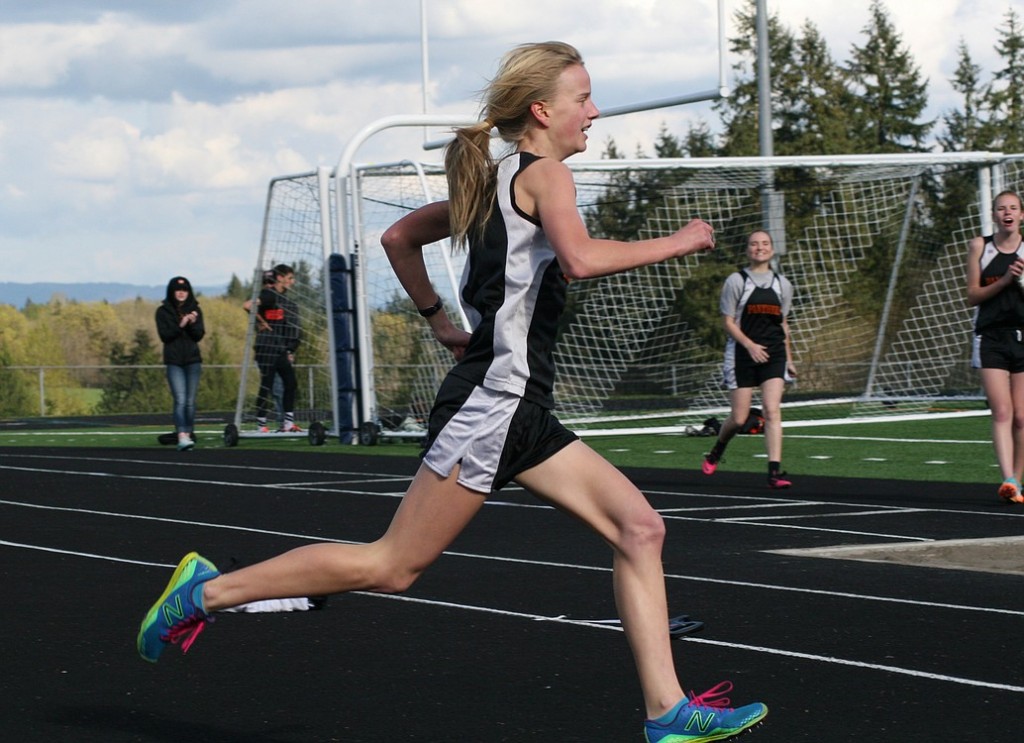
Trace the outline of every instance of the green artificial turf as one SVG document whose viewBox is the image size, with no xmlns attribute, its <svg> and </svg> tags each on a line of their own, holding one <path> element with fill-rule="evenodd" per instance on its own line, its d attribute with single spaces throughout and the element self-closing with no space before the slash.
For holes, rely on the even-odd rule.
<svg viewBox="0 0 1024 743">
<path fill-rule="evenodd" d="M 986 414 L 971 417 L 855 423 L 821 426 L 795 426 L 784 429 L 783 468 L 793 476 L 807 475 L 959 482 L 994 482 L 1000 480 L 990 441 L 990 419 Z M 609 436 L 585 435 L 584 440 L 617 466 L 698 470 L 703 455 L 712 445 L 714 438 L 676 434 L 637 434 Z M 166 428 L 131 426 L 87 426 L 78 421 L 73 429 L 0 430 L 0 447 L 104 447 L 119 448 L 160 447 L 155 437 Z M 313 447 L 306 437 L 269 437 L 240 439 L 238 449 L 250 450 L 301 451 L 343 456 L 349 454 L 416 457 L 420 449 L 416 441 L 387 439 L 374 446 L 343 445 L 330 437 L 323 446 Z M 720 467 L 722 471 L 761 472 L 766 470 L 763 437 L 742 435 L 733 440 Z M 216 447 L 230 451 L 223 443 L 223 428 L 209 426 L 198 428 L 199 448 Z"/>
</svg>

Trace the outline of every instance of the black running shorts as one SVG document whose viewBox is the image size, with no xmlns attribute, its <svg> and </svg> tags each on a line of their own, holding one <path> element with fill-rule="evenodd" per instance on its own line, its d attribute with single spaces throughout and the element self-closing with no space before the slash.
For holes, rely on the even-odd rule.
<svg viewBox="0 0 1024 743">
<path fill-rule="evenodd" d="M 579 438 L 561 424 L 549 409 L 515 395 L 478 386 L 449 374 L 438 392 L 428 425 L 428 437 L 423 457 L 424 463 L 441 476 L 448 477 L 457 463 L 460 467 L 458 481 L 467 488 L 484 493 L 500 490 L 520 473 L 541 463 Z"/>
<path fill-rule="evenodd" d="M 984 368 L 1005 370 L 1011 373 L 1024 373 L 1024 330 L 1011 328 L 991 328 L 982 331 L 974 336 L 971 364 L 973 368 L 980 369 Z"/>
</svg>

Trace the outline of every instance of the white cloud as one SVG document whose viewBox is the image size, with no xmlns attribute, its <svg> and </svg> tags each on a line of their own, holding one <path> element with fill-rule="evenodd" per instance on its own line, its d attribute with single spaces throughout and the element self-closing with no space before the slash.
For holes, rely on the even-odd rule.
<svg viewBox="0 0 1024 743">
<path fill-rule="evenodd" d="M 86 129 L 75 133 L 66 140 L 54 142 L 48 162 L 53 176 L 65 178 L 73 181 L 94 182 L 112 182 L 124 176 L 132 160 L 132 151 L 139 139 L 139 130 L 122 120 L 109 117 L 88 120 Z"/>
<path fill-rule="evenodd" d="M 383 116 L 421 111 L 420 3 L 416 0 L 237 0 L 222 2 L 137 3 L 126 0 L 38 0 L 0 6 L 0 251 L 12 281 L 121 281 L 159 285 L 176 272 L 190 276 L 197 285 L 225 285 L 232 273 L 248 277 L 255 261 L 267 184 L 271 177 L 335 165 L 345 145 L 366 125 Z M 561 38 L 580 47 L 593 77 L 595 100 L 603 109 L 713 90 L 718 85 L 717 0 L 518 0 L 512 5 L 463 0 L 428 0 L 430 87 L 427 108 L 434 113 L 475 113 L 474 96 L 493 72 L 500 55 L 515 43 Z M 1010 5 L 1006 0 L 889 0 L 885 6 L 928 82 L 933 118 L 957 104 L 949 85 L 960 37 L 988 76 L 996 59 L 992 43 Z M 806 17 L 820 29 L 838 63 L 846 60 L 868 20 L 868 4 L 829 0 L 768 0 L 769 9 L 796 32 Z M 624 152 L 649 148 L 663 123 L 679 133 L 699 118 L 717 122 L 707 104 L 674 107 L 599 121 L 592 131 L 591 152 L 597 155 L 611 136 Z M 440 153 L 420 151 L 423 131 L 409 129 L 377 136 L 359 150 L 358 159 L 380 161 L 414 156 L 433 161 Z M 729 26 L 741 0 L 726 0 Z"/>
</svg>

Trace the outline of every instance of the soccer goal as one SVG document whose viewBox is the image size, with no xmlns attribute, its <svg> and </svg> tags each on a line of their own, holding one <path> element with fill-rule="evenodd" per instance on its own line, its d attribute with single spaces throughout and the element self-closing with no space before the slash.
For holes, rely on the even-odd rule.
<svg viewBox="0 0 1024 743">
<path fill-rule="evenodd" d="M 744 264 L 745 236 L 768 226 L 776 242 L 779 269 L 796 287 L 790 322 L 799 380 L 785 396 L 786 419 L 828 420 L 934 411 L 938 408 L 981 407 L 977 376 L 969 369 L 972 311 L 965 302 L 963 271 L 967 240 L 986 229 L 992 195 L 1003 188 L 1024 189 L 1022 160 L 991 153 L 951 154 L 765 158 L 607 160 L 569 163 L 576 176 L 579 208 L 593 236 L 632 239 L 665 235 L 695 216 L 709 221 L 716 229 L 717 250 L 597 280 L 573 282 L 560 334 L 556 394 L 558 416 L 577 430 L 680 429 L 727 410 L 727 396 L 719 381 L 725 335 L 718 311 L 718 296 L 724 277 Z M 430 407 L 434 392 L 453 359 L 434 340 L 397 283 L 379 244 L 381 231 L 408 211 L 447 194 L 441 167 L 410 162 L 378 166 L 353 166 L 345 179 L 350 215 L 339 239 L 356 264 L 362 330 L 360 389 L 363 394 L 360 423 L 384 435 L 415 433 Z M 465 258 L 441 243 L 428 247 L 428 269 L 448 308 L 457 308 L 458 280 Z M 933 205 L 955 187 L 972 191 L 963 215 L 940 224 Z"/>
<path fill-rule="evenodd" d="M 255 416 L 261 376 L 258 337 L 261 330 L 255 310 L 250 313 L 234 421 L 225 427 L 224 442 L 233 447 L 243 437 L 286 437 L 307 436 L 313 445 L 323 444 L 328 436 L 336 436 L 344 443 L 352 440 L 355 429 L 353 417 L 356 391 L 354 386 L 355 352 L 352 336 L 354 310 L 351 301 L 352 272 L 345 257 L 333 249 L 332 233 L 336 210 L 335 182 L 326 167 L 317 171 L 272 179 L 268 192 L 261 243 L 254 273 L 250 306 L 257 306 L 264 272 L 282 264 L 294 269 L 295 283 L 285 294 L 297 309 L 299 340 L 294 367 L 298 383 L 294 413 L 299 430 L 284 433 L 280 376 L 275 378 L 267 411 L 267 433 L 259 430 Z"/>
</svg>

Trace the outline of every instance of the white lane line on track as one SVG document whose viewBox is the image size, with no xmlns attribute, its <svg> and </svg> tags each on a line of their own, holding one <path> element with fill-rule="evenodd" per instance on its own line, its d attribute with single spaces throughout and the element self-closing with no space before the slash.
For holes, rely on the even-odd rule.
<svg viewBox="0 0 1024 743">
<path fill-rule="evenodd" d="M 684 637 L 685 641 L 725 648 L 857 668 L 963 685 L 1024 694 L 1024 687 L 1000 683 L 953 676 L 895 666 L 871 663 L 830 656 L 824 656 L 797 651 L 694 637 Z M 535 621 L 542 621 L 622 632 L 622 626 L 594 620 L 575 620 L 562 616 L 554 617 L 423 598 L 359 591 L 352 594 L 372 598 L 399 601 Z M 123 559 L 93 554 L 41 547 L 0 540 L 0 545 L 31 549 L 116 562 L 173 569 L 175 565 Z"/>
<path fill-rule="evenodd" d="M 0 505 L 18 506 L 28 508 L 66 512 L 97 516 L 183 525 L 261 534 L 294 538 L 313 541 L 347 544 L 360 544 L 349 540 L 334 539 L 318 535 L 310 535 L 251 527 L 222 524 L 192 520 L 121 513 L 89 509 L 49 506 L 37 504 L 22 503 L 0 499 Z"/>
<path fill-rule="evenodd" d="M 766 516 L 762 514 L 754 516 L 732 517 L 716 519 L 718 521 L 738 522 L 747 521 L 762 521 L 786 519 L 805 519 L 876 515 L 899 515 L 903 514 L 928 512 L 928 509 L 906 507 L 906 508 L 878 509 L 874 510 L 852 511 L 829 513 L 801 514 L 788 514 L 773 516 Z"/>
<path fill-rule="evenodd" d="M 350 476 L 364 479 L 368 482 L 411 481 L 412 477 L 392 474 L 380 474 L 331 469 L 295 468 L 207 463 L 180 460 L 175 463 L 175 467 L 202 469 L 240 470 L 262 472 L 286 473 L 325 474 L 336 476 Z M 0 461 L 6 458 L 15 459 L 54 460 L 62 463 L 74 461 L 100 463 L 137 464 L 166 468 L 167 463 L 150 459 L 62 456 L 27 454 L 6 452 L 0 455 Z M 89 474 L 85 471 L 42 468 L 31 469 L 10 465 L 0 465 L 0 469 L 27 469 L 31 471 L 82 474 Z"/>
<path fill-rule="evenodd" d="M 983 607 L 836 591 L 795 587 L 746 581 L 720 579 L 668 573 L 666 579 L 800 594 L 924 607 L 1024 617 L 1024 611 L 1020 611 L 995 607 Z M 288 537 L 313 542 L 327 542 L 347 544 L 362 544 L 356 541 L 328 538 L 321 535 L 311 535 L 205 522 L 83 509 L 29 504 L 0 500 L 0 505 L 7 505 L 118 518 L 140 520 Z M 565 563 L 452 551 L 445 551 L 443 555 L 466 559 L 603 573 L 612 573 L 611 567 Z M 35 548 L 56 551 L 52 548 L 16 545 L 28 549 Z M 14 545 L 8 541 L 0 543 Z"/>
<path fill-rule="evenodd" d="M 928 538 L 907 535 L 834 528 L 803 526 L 770 522 L 766 519 L 762 520 L 745 520 L 733 517 L 727 518 L 700 518 L 671 515 L 665 515 L 665 519 L 709 523 L 726 523 L 741 526 L 757 526 L 767 528 L 800 531 L 810 531 L 818 533 L 839 534 L 850 536 L 863 536 L 901 541 L 919 541 L 923 542 L 934 541 Z M 843 513 L 834 513 L 832 517 L 842 517 Z"/>
<path fill-rule="evenodd" d="M 346 484 L 401 482 L 409 483 L 413 477 L 390 474 L 379 474 L 331 469 L 269 467 L 189 462 L 181 462 L 180 466 L 189 468 L 263 471 L 277 473 L 329 474 L 338 477 L 354 476 L 354 480 L 345 480 Z M 688 491 L 670 491 L 650 489 L 645 491 L 650 495 L 660 495 L 715 500 L 728 499 L 733 502 L 738 498 L 748 502 L 748 507 L 755 507 L 753 503 L 784 506 L 817 505 L 863 508 L 864 503 L 850 503 L 842 501 L 800 500 L 789 498 L 748 495 L 737 496 Z M 61 456 L 12 453 L 0 454 L 0 462 L 6 457 L 14 457 L 43 460 L 128 463 L 164 467 L 166 463 L 145 459 Z M 1024 518 L 1024 512 L 1003 512 L 929 508 L 925 512 L 1005 518 Z M 33 469 L 0 464 L 0 469 L 11 469 L 35 472 L 65 474 L 90 474 L 84 471 L 45 468 Z M 744 508 L 742 505 L 704 507 L 716 510 Z M 685 509 L 662 508 L 657 510 L 664 514 L 671 514 Z M 216 481 L 195 480 L 201 483 L 220 484 Z M 151 477 L 155 480 L 175 480 L 178 478 L 165 478 Z M 106 476 L 114 477 L 119 475 L 112 473 L 102 473 Z M 541 504 L 534 507 L 549 509 L 547 505 Z M 290 483 L 284 483 L 278 487 L 287 487 Z M 894 510 L 904 506 L 892 506 Z M 262 484 L 257 487 L 270 487 Z M 700 506 L 692 510 L 701 510 Z"/>
<path fill-rule="evenodd" d="M 750 503 L 745 507 L 754 508 L 754 503 L 762 504 L 766 507 L 796 505 L 843 507 L 858 509 L 864 508 L 865 504 L 838 500 L 802 500 L 791 498 L 776 498 L 746 494 L 738 496 L 732 495 L 702 493 L 690 491 L 670 491 L 649 489 L 644 491 L 649 495 L 716 500 L 742 500 Z M 926 513 L 980 516 L 1003 519 L 1008 518 L 1024 518 L 1024 511 L 1000 509 L 996 510 L 974 510 L 939 508 L 919 509 Z M 745 506 L 718 506 L 713 505 L 678 508 L 664 508 L 658 510 L 665 515 L 680 511 L 701 510 L 723 510 L 741 508 Z M 907 507 L 903 505 L 885 506 L 877 503 L 871 505 L 876 508 L 897 510 Z"/>
<path fill-rule="evenodd" d="M 0 546 L 4 546 L 78 557 L 83 557 L 111 562 L 132 564 L 153 567 L 159 567 L 173 569 L 177 566 L 163 563 L 152 562 L 121 558 L 105 555 L 47 547 L 39 545 L 35 545 L 13 542 L 5 540 L 0 540 Z"/>
<path fill-rule="evenodd" d="M 353 489 L 341 491 L 323 486 L 330 485 L 330 481 L 313 481 L 313 484 L 291 481 L 283 483 L 254 482 L 249 483 L 227 480 L 217 480 L 161 476 L 94 471 L 71 470 L 4 465 L 0 465 L 1 470 L 88 477 L 96 477 L 142 481 L 165 482 L 175 482 L 241 488 L 322 490 L 326 492 L 361 492 Z M 361 480 L 349 479 L 342 481 L 346 485 L 386 483 L 390 481 L 384 478 L 367 478 Z M 389 482 L 408 482 L 408 478 L 395 477 Z M 325 471 L 325 474 L 343 475 L 345 473 L 330 473 Z M 270 469 L 274 472 L 281 472 L 281 470 Z M 377 491 L 367 491 L 377 495 Z M 257 468 L 241 468 L 248 470 Z"/>
<path fill-rule="evenodd" d="M 366 495 L 377 497 L 402 498 L 403 492 L 386 493 L 349 488 L 325 487 L 322 481 L 315 486 L 290 483 L 269 484 L 156 476 L 27 467 L 0 465 L 0 470 L 7 470 L 128 479 L 134 480 L 217 485 L 226 487 L 308 491 L 344 494 Z M 702 518 L 678 515 L 680 509 L 666 509 L 661 511 L 666 519 L 707 523 L 728 523 L 769 528 L 885 539 L 926 542 L 932 539 L 909 535 L 847 529 L 836 529 L 817 526 L 801 526 L 790 523 L 773 523 L 770 517 L 710 517 Z M 833 503 L 818 500 L 804 502 L 787 499 L 752 496 L 744 496 L 758 504 L 749 507 L 757 508 L 773 505 L 791 507 L 802 504 L 863 508 L 863 504 Z M 507 506 L 505 507 L 551 509 L 547 504 L 519 504 L 490 499 L 485 503 L 489 507 Z M 923 512 L 938 513 L 971 514 L 993 516 L 993 512 L 958 511 L 950 509 L 919 509 Z M 109 460 L 105 458 L 78 458 L 87 461 L 111 461 L 155 464 L 147 460 Z M 381 484 L 389 480 L 367 477 L 366 473 L 361 473 L 363 484 Z M 321 472 L 325 474 L 345 474 L 324 470 L 291 470 L 302 473 Z M 408 482 L 408 478 L 394 478 L 390 482 Z M 1000 514 L 1019 517 L 1024 519 L 1024 514 Z M 697 497 L 710 497 L 705 494 L 687 494 Z M 723 506 L 722 509 L 734 509 L 738 506 Z M 841 517 L 848 514 L 836 513 L 834 517 Z M 199 465 L 216 468 L 221 465 Z M 245 467 L 236 467 L 240 469 L 258 469 Z M 265 468 L 271 471 L 280 472 L 272 468 Z M 817 518 L 829 518 L 828 514 Z"/>
<path fill-rule="evenodd" d="M 711 510 L 716 512 L 734 510 L 772 509 L 789 508 L 797 508 L 826 505 L 828 504 L 811 501 L 788 501 L 786 502 L 754 503 L 742 503 L 735 505 L 720 505 L 716 504 L 658 509 L 660 513 L 667 514 L 686 513 Z"/>
<path fill-rule="evenodd" d="M 1024 694 L 1024 687 L 1006 684 L 952 676 L 894 666 L 857 661 L 830 656 L 823 656 L 781 649 L 711 640 L 705 638 L 687 637 L 685 641 L 715 646 L 814 661 L 878 671 L 920 678 Z"/>
<path fill-rule="evenodd" d="M 685 491 L 681 492 L 650 489 L 646 491 L 649 495 L 659 495 L 716 500 L 728 498 L 731 502 L 739 498 L 749 503 L 745 506 L 740 505 L 658 509 L 660 513 L 670 515 L 686 510 L 722 510 L 761 507 L 753 505 L 796 507 L 803 505 L 863 508 L 864 504 L 840 501 L 802 500 L 749 495 L 733 496 Z M 409 483 L 413 477 L 389 474 L 359 473 L 327 469 L 286 468 L 182 462 L 180 466 L 192 468 L 223 469 L 236 469 L 282 473 L 328 474 L 339 477 L 354 476 L 353 480 L 344 480 L 345 484 L 372 484 L 394 482 Z M 141 459 L 79 457 L 57 457 L 45 455 L 0 454 L 0 461 L 6 456 L 36 459 L 55 459 L 62 462 L 73 461 L 130 463 L 164 467 L 165 463 Z M 1024 518 L 1024 512 L 1002 512 L 930 508 L 921 510 L 930 513 L 965 515 L 1005 518 Z M 80 475 L 94 474 L 86 471 L 42 468 L 31 468 L 0 464 L 0 470 L 7 469 L 32 472 Z M 246 484 L 229 481 L 192 480 L 197 483 L 222 484 L 250 487 L 268 487 L 289 488 L 291 483 L 272 485 L 261 483 Z M 177 478 L 127 475 L 105 472 L 100 476 L 129 478 L 144 477 L 154 481 L 181 481 Z M 550 509 L 547 504 L 516 504 L 489 499 L 487 504 Z M 379 493 L 391 497 L 402 493 Z M 717 521 L 717 519 L 691 519 L 697 521 Z M 329 481 L 318 481 L 319 486 L 328 485 Z M 330 488 L 322 488 L 327 492 L 340 492 Z M 364 492 L 353 489 L 349 492 L 359 493 Z M 903 506 L 892 506 L 894 510 Z"/>
</svg>

